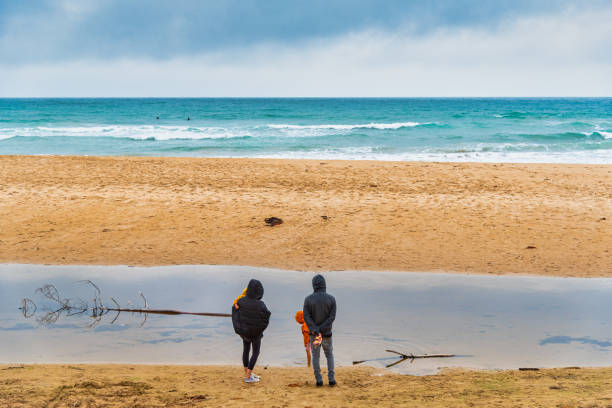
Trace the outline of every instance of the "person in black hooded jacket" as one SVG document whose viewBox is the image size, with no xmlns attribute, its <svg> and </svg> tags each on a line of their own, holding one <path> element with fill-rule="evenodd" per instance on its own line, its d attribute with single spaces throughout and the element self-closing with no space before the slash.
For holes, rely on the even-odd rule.
<svg viewBox="0 0 612 408">
<path fill-rule="evenodd" d="M 264 292 L 263 286 L 261 282 L 255 279 L 251 279 L 247 287 L 246 296 L 240 298 L 232 308 L 232 320 L 235 332 L 240 335 L 243 341 L 243 364 L 245 371 L 245 377 L 244 381 L 248 383 L 259 382 L 259 377 L 251 373 L 259 355 L 263 333 L 268 326 L 271 313 L 266 306 L 262 299 Z M 252 353 L 249 359 L 249 354 L 252 347 Z"/>
<path fill-rule="evenodd" d="M 303 317 L 310 331 L 310 341 L 312 353 L 312 363 L 317 386 L 322 386 L 323 384 L 320 368 L 320 348 L 323 348 L 327 361 L 329 386 L 336 386 L 334 374 L 334 362 L 332 340 L 332 325 L 336 316 L 336 302 L 334 297 L 326 292 L 326 283 L 323 275 L 316 275 L 312 280 L 312 284 L 314 291 L 312 294 L 305 298 L 303 309 Z"/>
</svg>

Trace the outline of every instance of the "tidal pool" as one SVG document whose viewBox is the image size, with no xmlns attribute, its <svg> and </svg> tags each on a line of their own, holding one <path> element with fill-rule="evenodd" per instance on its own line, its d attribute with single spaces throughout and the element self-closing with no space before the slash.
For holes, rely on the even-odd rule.
<svg viewBox="0 0 612 408">
<path fill-rule="evenodd" d="M 417 354 L 457 354 L 453 358 L 406 361 L 389 369 L 400 373 L 419 374 L 435 373 L 439 367 L 460 367 L 495 369 L 526 367 L 612 366 L 612 279 L 547 278 L 386 272 L 324 272 L 329 292 L 336 297 L 338 308 L 333 337 L 337 365 L 351 365 L 354 360 L 372 360 L 365 364 L 383 367 L 398 360 L 385 349 Z M 261 280 L 265 289 L 264 300 L 272 312 L 270 325 L 264 336 L 259 365 L 306 365 L 299 324 L 292 317 L 302 307 L 304 297 L 310 293 L 313 273 L 233 266 L 180 266 L 160 267 L 0 265 L 0 363 L 151 363 L 174 364 L 241 364 L 242 341 L 233 332 L 230 318 L 217 317 L 149 315 L 142 327 L 143 315 L 123 313 L 113 322 L 114 313 L 106 314 L 94 327 L 89 315 L 62 316 L 53 324 L 42 324 L 39 319 L 51 305 L 34 291 L 47 283 L 54 284 L 63 298 L 79 297 L 91 304 L 94 294 L 93 287 L 77 282 L 89 278 L 100 288 L 104 305 L 113 306 L 111 295 L 124 307 L 143 305 L 138 292 L 143 292 L 151 308 L 201 312 L 230 313 L 231 303 L 252 277 Z M 32 317 L 26 319 L 19 308 L 24 298 L 32 299 L 38 308 Z"/>
</svg>

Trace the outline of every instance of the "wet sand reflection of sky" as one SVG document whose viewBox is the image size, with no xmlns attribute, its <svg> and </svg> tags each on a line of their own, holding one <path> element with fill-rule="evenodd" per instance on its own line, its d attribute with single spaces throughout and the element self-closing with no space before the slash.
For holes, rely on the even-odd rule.
<svg viewBox="0 0 612 408">
<path fill-rule="evenodd" d="M 382 367 L 393 361 L 386 349 L 415 354 L 456 353 L 456 358 L 407 362 L 392 367 L 397 372 L 419 374 L 435 372 L 438 367 L 455 366 L 492 369 L 498 368 L 612 365 L 612 280 L 524 277 L 497 277 L 464 275 L 341 271 L 325 273 L 329 290 L 337 299 L 338 311 L 333 340 L 337 363 L 347 365 L 356 360 L 372 360 L 371 365 Z M 272 312 L 271 322 L 262 342 L 261 364 L 286 365 L 304 365 L 305 361 L 300 330 L 292 316 L 301 308 L 304 297 L 312 291 L 310 283 L 313 273 L 230 266 L 181 266 L 148 268 L 81 266 L 0 265 L 0 362 L 64 362 L 68 363 L 93 362 L 188 364 L 240 364 L 242 342 L 234 333 L 229 318 L 149 315 L 141 328 L 143 316 L 122 313 L 112 325 L 113 315 L 106 316 L 94 327 L 90 328 L 91 319 L 86 315 L 62 317 L 54 324 L 42 325 L 34 317 L 26 320 L 18 309 L 22 298 L 29 297 L 43 305 L 34 290 L 47 283 L 53 283 L 64 297 L 78 296 L 89 302 L 92 292 L 76 282 L 83 279 L 91 279 L 100 287 L 105 304 L 111 305 L 110 295 L 124 306 L 131 300 L 134 306 L 141 302 L 137 291 L 142 290 L 152 308 L 228 313 L 232 302 L 252 277 L 262 280 L 265 288 L 264 300 Z"/>
</svg>

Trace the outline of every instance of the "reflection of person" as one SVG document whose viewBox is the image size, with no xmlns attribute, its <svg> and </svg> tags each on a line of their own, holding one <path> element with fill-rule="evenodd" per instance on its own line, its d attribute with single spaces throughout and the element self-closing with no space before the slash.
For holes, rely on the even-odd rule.
<svg viewBox="0 0 612 408">
<path fill-rule="evenodd" d="M 252 373 L 254 367 L 260 352 L 261 342 L 263 334 L 269 323 L 270 313 L 262 299 L 264 292 L 263 286 L 259 280 L 251 279 L 245 291 L 236 299 L 232 309 L 232 320 L 235 332 L 240 335 L 243 341 L 243 364 L 245 371 L 245 375 L 244 382 L 249 383 L 259 382 L 260 378 Z M 252 348 L 251 358 L 248 356 Z"/>
<path fill-rule="evenodd" d="M 312 351 L 312 363 L 317 386 L 322 386 L 323 384 L 320 367 L 320 349 L 323 348 L 327 361 L 329 386 L 335 386 L 333 349 L 332 344 L 332 325 L 335 319 L 336 313 L 336 303 L 335 298 L 331 295 L 326 293 L 326 284 L 323 275 L 316 275 L 312 280 L 312 284 L 314 292 L 305 299 L 303 310 L 303 317 L 309 329 L 311 349 Z"/>
<path fill-rule="evenodd" d="M 295 317 L 296 322 L 301 325 L 301 329 L 303 337 L 304 345 L 307 357 L 307 361 L 309 368 L 311 364 L 311 353 L 309 337 L 309 330 L 307 325 L 304 321 L 303 316 L 303 312 L 304 311 L 300 310 L 296 312 Z"/>
</svg>

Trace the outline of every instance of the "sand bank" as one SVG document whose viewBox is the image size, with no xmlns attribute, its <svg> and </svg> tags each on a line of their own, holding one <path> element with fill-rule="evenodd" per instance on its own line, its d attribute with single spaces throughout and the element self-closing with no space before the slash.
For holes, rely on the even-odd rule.
<svg viewBox="0 0 612 408">
<path fill-rule="evenodd" d="M 41 365 L 15 366 L 0 366 L 0 405 L 14 407 L 113 407 L 117 406 L 144 407 L 211 406 L 238 407 L 250 406 L 263 407 L 329 407 L 350 406 L 477 407 L 509 407 L 524 406 L 555 407 L 607 407 L 612 405 L 612 368 L 550 369 L 535 371 L 483 371 L 449 370 L 434 376 L 417 377 L 389 374 L 369 368 L 340 368 L 337 375 L 339 386 L 316 388 L 309 368 L 278 368 L 258 369 L 262 379 L 259 384 L 248 385 L 241 382 L 241 367 L 187 366 L 75 365 Z"/>
<path fill-rule="evenodd" d="M 612 275 L 612 165 L 479 164 L 296 160 L 102 157 L 56 157 L 0 156 L 0 262 L 15 263 L 110 264 L 155 265 L 180 264 L 232 264 L 315 270 L 359 269 L 364 270 L 436 271 L 506 274 L 530 274 L 591 277 Z M 264 217 L 279 216 L 285 223 L 275 227 L 265 226 Z"/>
</svg>

